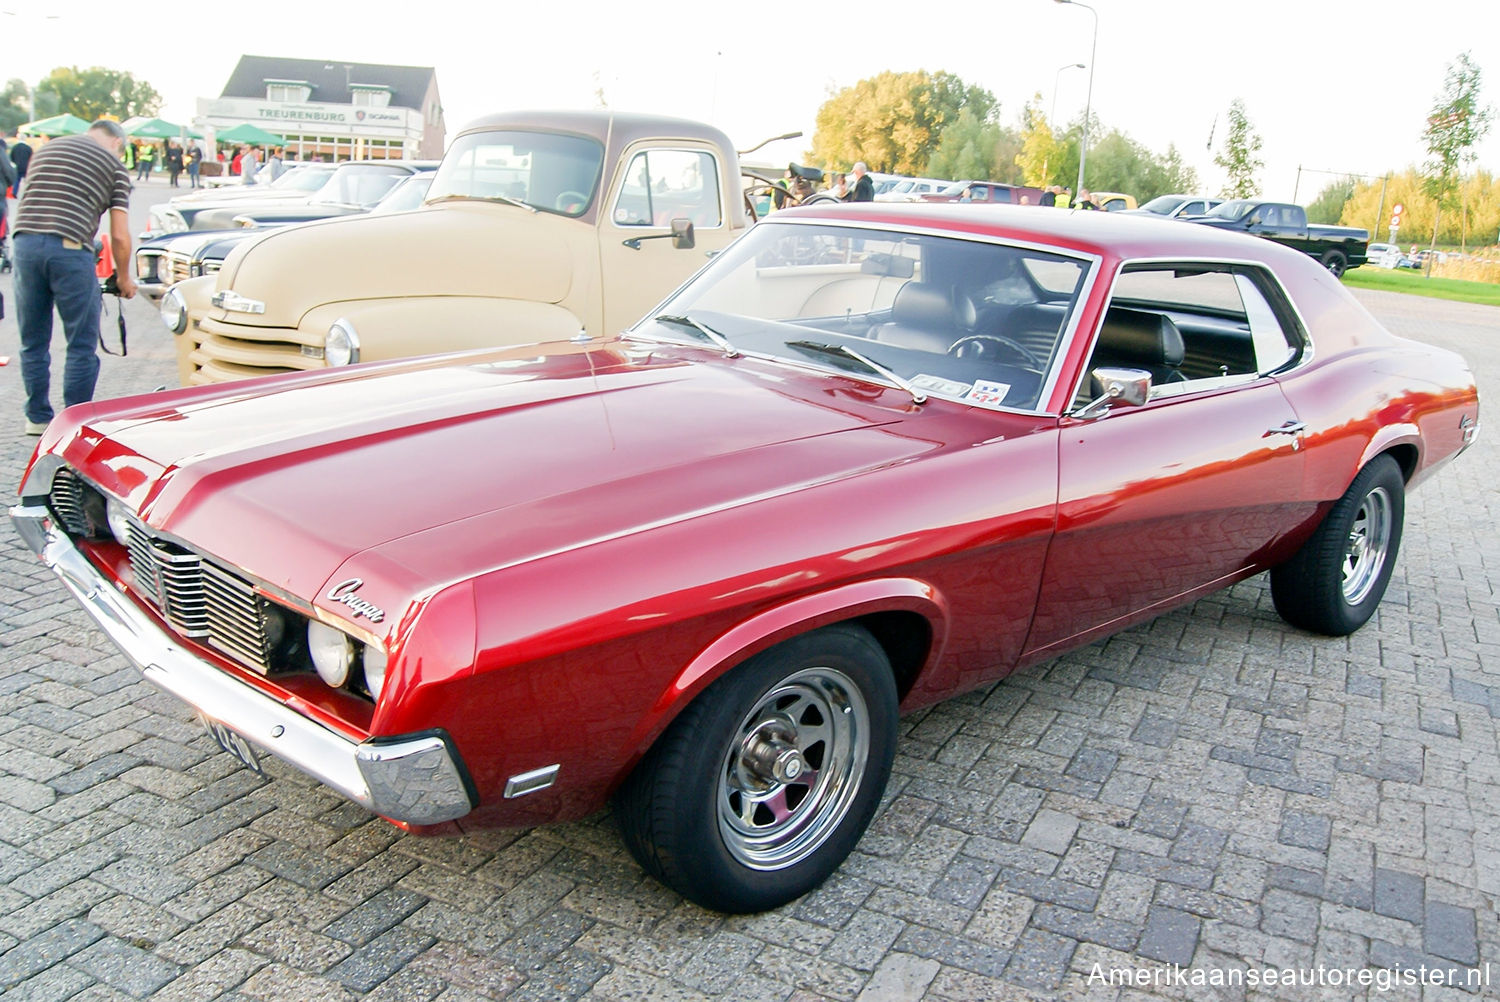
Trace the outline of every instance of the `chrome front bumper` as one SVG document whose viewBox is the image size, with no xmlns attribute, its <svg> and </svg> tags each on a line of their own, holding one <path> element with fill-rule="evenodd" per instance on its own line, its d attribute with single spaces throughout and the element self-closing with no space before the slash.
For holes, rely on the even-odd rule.
<svg viewBox="0 0 1500 1002">
<path fill-rule="evenodd" d="M 404 823 L 424 825 L 454 820 L 467 814 L 478 804 L 457 752 L 445 734 L 437 731 L 356 742 L 291 710 L 272 697 L 199 659 L 132 603 L 54 525 L 45 505 L 24 502 L 8 512 L 22 538 L 64 582 L 102 629 L 148 681 L 184 701 L 206 717 L 229 728 L 258 749 L 284 761 L 379 815 Z"/>
</svg>

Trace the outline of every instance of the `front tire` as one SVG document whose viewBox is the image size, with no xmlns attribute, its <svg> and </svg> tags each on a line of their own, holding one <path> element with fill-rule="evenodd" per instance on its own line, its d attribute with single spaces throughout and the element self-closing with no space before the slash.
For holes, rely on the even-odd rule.
<svg viewBox="0 0 1500 1002">
<path fill-rule="evenodd" d="M 821 884 L 847 857 L 871 821 L 889 777 L 898 722 L 896 688 L 888 658 L 866 629 L 843 623 L 800 636 L 762 653 L 715 681 L 673 722 L 617 793 L 616 810 L 627 847 L 646 870 L 685 897 L 711 909 L 734 913 L 761 911 L 787 903 Z"/>
<path fill-rule="evenodd" d="M 1404 521 L 1404 481 L 1399 466 L 1390 456 L 1377 456 L 1357 475 L 1347 491 L 1332 507 L 1318 528 L 1291 560 L 1271 570 L 1271 592 L 1277 612 L 1291 625 L 1330 636 L 1347 636 L 1369 621 L 1386 590 L 1398 552 Z"/>
</svg>

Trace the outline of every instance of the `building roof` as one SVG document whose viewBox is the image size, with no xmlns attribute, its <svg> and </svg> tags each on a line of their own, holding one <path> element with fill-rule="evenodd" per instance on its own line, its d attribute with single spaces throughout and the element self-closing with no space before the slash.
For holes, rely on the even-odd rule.
<svg viewBox="0 0 1500 1002">
<path fill-rule="evenodd" d="M 310 100 L 317 103 L 352 104 L 351 89 L 378 87 L 390 88 L 390 105 L 421 110 L 429 85 L 435 76 L 434 67 L 384 65 L 332 60 L 302 59 L 242 55 L 220 96 L 226 98 L 265 99 L 267 81 L 284 82 L 304 82 L 313 86 Z"/>
</svg>

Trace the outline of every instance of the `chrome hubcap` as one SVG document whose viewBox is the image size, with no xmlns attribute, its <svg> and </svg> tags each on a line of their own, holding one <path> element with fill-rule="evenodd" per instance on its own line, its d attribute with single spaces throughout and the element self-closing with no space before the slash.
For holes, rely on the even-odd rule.
<svg viewBox="0 0 1500 1002">
<path fill-rule="evenodd" d="M 763 695 L 741 722 L 723 760 L 716 799 L 720 833 L 728 850 L 739 862 L 754 869 L 771 870 L 792 866 L 814 852 L 839 826 L 859 790 L 869 749 L 869 715 L 863 696 L 850 678 L 834 668 L 810 668 L 793 674 Z"/>
<path fill-rule="evenodd" d="M 1342 575 L 1342 590 L 1345 600 L 1351 605 L 1358 605 L 1370 594 L 1386 562 L 1392 530 L 1392 507 L 1390 497 L 1384 488 L 1376 488 L 1366 496 L 1354 518 L 1346 545 Z"/>
</svg>

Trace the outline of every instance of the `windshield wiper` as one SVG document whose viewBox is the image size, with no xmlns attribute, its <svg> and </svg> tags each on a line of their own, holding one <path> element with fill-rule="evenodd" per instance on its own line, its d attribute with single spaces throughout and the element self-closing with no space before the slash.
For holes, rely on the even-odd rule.
<svg viewBox="0 0 1500 1002">
<path fill-rule="evenodd" d="M 528 203 L 505 195 L 480 196 L 460 194 L 455 193 L 428 199 L 424 204 L 435 204 L 455 200 L 500 202 L 524 209 L 535 215 L 539 210 Z"/>
<path fill-rule="evenodd" d="M 662 314 L 653 318 L 654 321 L 689 327 L 697 331 L 724 351 L 725 357 L 732 358 L 739 357 L 740 353 L 728 340 L 725 336 L 705 325 L 685 315 L 678 315 Z"/>
<path fill-rule="evenodd" d="M 842 344 L 831 344 L 806 340 L 795 340 L 784 342 L 789 347 L 802 349 L 821 354 L 850 358 L 860 363 L 870 371 L 883 377 L 891 383 L 911 394 L 914 403 L 919 405 L 926 402 L 927 396 L 907 380 L 886 367 L 857 351 Z"/>
</svg>

